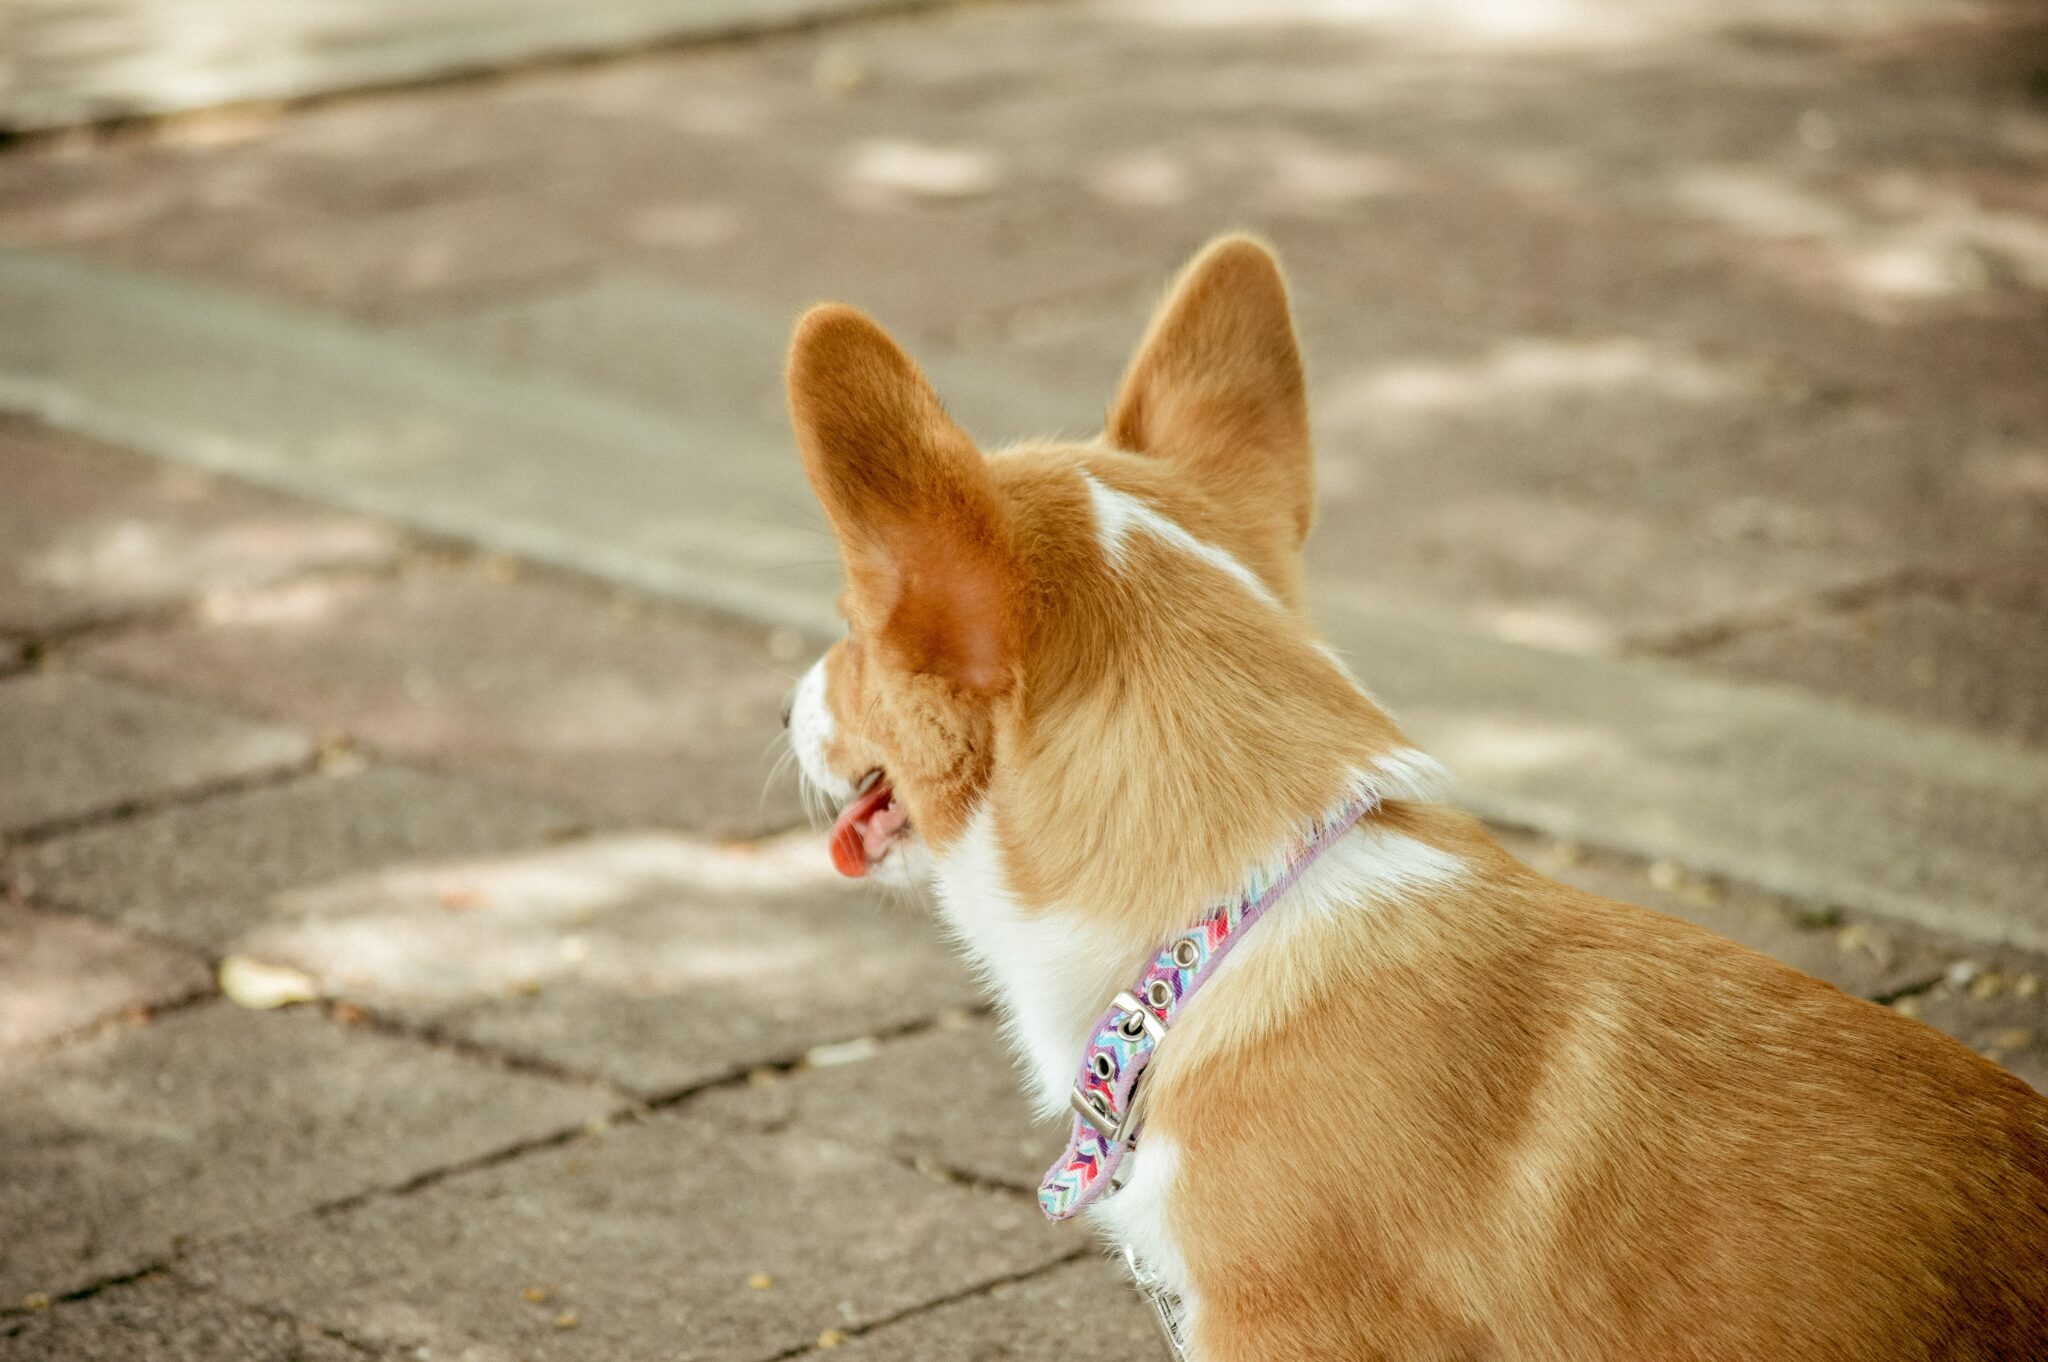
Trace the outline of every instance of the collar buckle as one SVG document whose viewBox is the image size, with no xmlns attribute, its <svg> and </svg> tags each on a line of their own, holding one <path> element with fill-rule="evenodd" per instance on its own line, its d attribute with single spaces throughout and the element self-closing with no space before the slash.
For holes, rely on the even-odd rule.
<svg viewBox="0 0 2048 1362">
<path fill-rule="evenodd" d="M 1135 1063 L 1132 1081 L 1121 1116 L 1110 1110 L 1106 1100 L 1089 1091 L 1084 1084 L 1077 1084 L 1070 1094 L 1070 1105 L 1078 1116 L 1115 1145 L 1128 1143 L 1142 1120 L 1146 1090 L 1144 1074 L 1151 1055 L 1147 1052 L 1144 1063 Z M 1114 997 L 1113 1008 L 1123 1014 L 1115 1025 L 1126 1038 L 1134 1041 L 1149 1037 L 1153 1051 L 1166 1036 L 1166 1026 L 1153 1010 L 1142 1003 L 1128 990 Z"/>
</svg>

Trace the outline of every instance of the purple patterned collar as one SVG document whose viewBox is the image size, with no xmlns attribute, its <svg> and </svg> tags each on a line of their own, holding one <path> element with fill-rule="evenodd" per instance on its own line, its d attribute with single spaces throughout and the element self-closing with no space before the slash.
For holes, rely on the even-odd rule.
<svg viewBox="0 0 2048 1362">
<path fill-rule="evenodd" d="M 1076 1114 L 1067 1152 L 1047 1173 L 1038 1196 L 1043 1210 L 1052 1220 L 1065 1220 L 1118 1187 L 1117 1170 L 1142 1128 L 1144 1100 L 1138 1083 L 1165 1035 L 1237 942 L 1323 852 L 1379 803 L 1376 792 L 1357 791 L 1319 818 L 1269 870 L 1256 871 L 1235 899 L 1210 911 L 1158 953 L 1129 992 L 1120 993 L 1095 1027 L 1070 1100 Z"/>
</svg>

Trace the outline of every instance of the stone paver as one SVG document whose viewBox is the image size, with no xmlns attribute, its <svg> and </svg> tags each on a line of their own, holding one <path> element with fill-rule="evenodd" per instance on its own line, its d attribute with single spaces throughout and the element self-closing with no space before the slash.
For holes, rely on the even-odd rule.
<svg viewBox="0 0 2048 1362">
<path fill-rule="evenodd" d="M 87 650 L 94 663 L 362 740 L 384 751 L 435 765 L 471 771 L 573 802 L 598 820 L 676 825 L 727 834 L 771 830 L 801 821 L 793 780 L 764 785 L 793 666 L 773 660 L 758 629 L 690 621 L 672 614 L 611 611 L 589 593 L 546 580 L 493 581 L 475 570 L 414 572 L 395 580 L 319 580 L 252 595 L 237 612 L 178 626 L 130 631 Z"/>
<path fill-rule="evenodd" d="M 402 540 L 392 527 L 291 502 L 183 467 L 144 458 L 12 416 L 0 415 L 0 630 L 31 636 L 172 603 L 213 591 L 249 586 L 317 567 L 387 563 L 399 552 Z"/>
<path fill-rule="evenodd" d="M 192 997 L 209 989 L 213 981 L 203 959 L 88 919 L 0 903 L 0 1052 L 22 1048 L 82 1030 L 109 1017 L 149 1009 Z"/>
<path fill-rule="evenodd" d="M 445 1181 L 400 1199 L 377 1199 L 335 1215 L 228 1242 L 195 1255 L 188 1270 L 196 1281 L 375 1345 L 427 1349 L 432 1356 L 527 1357 L 533 1362 L 656 1357 L 728 1362 L 776 1357 L 814 1342 L 827 1331 L 859 1329 L 924 1303 L 1050 1264 L 1087 1243 L 1079 1230 L 1047 1225 L 1030 1199 L 934 1182 L 874 1156 L 795 1134 L 736 1133 L 721 1122 L 666 1115 Z"/>
<path fill-rule="evenodd" d="M 305 969 L 335 993 L 497 1049 L 532 1056 L 654 1097 L 792 1057 L 818 1043 L 853 1041 L 977 1003 L 980 993 L 924 913 L 849 886 L 831 870 L 822 842 L 810 837 L 769 848 L 719 847 L 662 834 L 600 837 L 521 853 L 434 861 L 309 883 L 273 899 L 273 915 L 238 938 L 238 950 Z"/>
<path fill-rule="evenodd" d="M 1750 630 L 1683 656 L 1730 673 L 1777 681 L 1834 686 L 1862 702 L 1925 719 L 1995 734 L 2038 747 L 2048 747 L 2048 630 L 2048 564 L 2030 591 L 2012 583 L 1959 593 L 1959 600 L 1920 593 L 1778 627 Z"/>
<path fill-rule="evenodd" d="M 13 874 L 48 900 L 197 945 L 213 955 L 244 954 L 306 970 L 330 993 L 463 1038 L 659 1095 L 797 1055 L 815 1044 L 856 1039 L 977 1003 L 978 991 L 924 915 L 848 885 L 833 873 L 821 842 L 809 837 L 761 846 L 721 846 L 664 834 L 611 835 L 537 846 L 568 821 L 558 805 L 449 778 L 381 768 L 353 776 L 317 777 L 56 839 L 19 855 Z"/>
<path fill-rule="evenodd" d="M 903 5 L 884 0 L 609 0 L 566 8 L 541 0 L 360 0 L 356 3 L 256 8 L 226 0 L 173 4 L 160 0 L 122 0 L 82 13 L 60 0 L 15 0 L 4 20 L 8 44 L 0 60 L 0 130 L 13 131 L 243 102 L 300 98 L 336 91 L 462 74 L 551 57 L 569 57 L 691 39 L 716 40 Z M 175 52 L 161 49 L 175 33 Z"/>
<path fill-rule="evenodd" d="M 274 787 L 234 794 L 56 838 L 19 854 L 8 868 L 16 881 L 48 900 L 223 955 L 278 914 L 277 899 L 284 891 L 366 872 L 371 867 L 512 851 L 574 826 L 574 814 L 548 801 L 464 781 L 396 768 L 377 768 L 352 774 L 317 774 Z"/>
<path fill-rule="evenodd" d="M 1034 1193 L 1046 1169 L 1066 1141 L 1066 1121 L 1038 1122 L 1023 1095 L 1020 1074 L 991 1019 L 961 1017 L 878 1046 L 842 1045 L 820 1050 L 816 1062 L 796 1072 L 705 1095 L 691 1110 L 752 1130 L 792 1130 L 858 1148 L 885 1151 L 898 1160 Z"/>
<path fill-rule="evenodd" d="M 305 1326 L 279 1320 L 191 1288 L 169 1277 L 158 1276 L 109 1289 L 81 1301 L 0 1321 L 0 1362 L 85 1362 L 86 1358 L 119 1362 L 362 1362 L 363 1352 Z"/>
<path fill-rule="evenodd" d="M 999 1285 L 987 1293 L 915 1315 L 862 1336 L 836 1355 L 854 1362 L 873 1362 L 880 1359 L 914 1359 L 918 1362 L 1118 1362 L 1164 1362 L 1167 1353 L 1149 1312 L 1117 1266 L 1090 1258 L 1025 1281 Z"/>
<path fill-rule="evenodd" d="M 28 672 L 0 680 L 0 751 L 6 754 L 7 776 L 0 784 L 0 833 L 26 830 L 291 767 L 309 759 L 313 746 L 303 734 L 275 724 L 252 722 L 188 701 L 70 670 Z"/>
<path fill-rule="evenodd" d="M 7 1121 L 0 1123 L 0 1160 L 11 1170 L 0 1191 L 9 1236 L 0 1250 L 0 1300 L 17 1301 L 34 1292 L 57 1295 L 158 1261 L 179 1245 L 262 1224 L 572 1126 L 603 1113 L 607 1101 L 594 1091 L 495 1069 L 418 1044 L 345 1028 L 309 1011 L 249 1014 L 222 1002 L 137 1027 L 117 1028 L 33 1062 L 9 1062 L 0 1072 Z"/>
</svg>

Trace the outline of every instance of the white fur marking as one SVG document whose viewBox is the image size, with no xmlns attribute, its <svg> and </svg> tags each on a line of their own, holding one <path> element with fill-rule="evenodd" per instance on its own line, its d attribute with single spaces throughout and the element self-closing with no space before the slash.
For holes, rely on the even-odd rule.
<svg viewBox="0 0 2048 1362">
<path fill-rule="evenodd" d="M 836 802 L 843 803 L 853 795 L 851 784 L 828 769 L 826 753 L 835 731 L 835 720 L 827 702 L 824 658 L 810 667 L 797 684 L 792 702 L 789 730 L 792 747 L 804 778 Z"/>
<path fill-rule="evenodd" d="M 1367 771 L 1361 773 L 1366 782 L 1379 791 L 1383 798 L 1427 802 L 1439 801 L 1452 783 L 1451 772 L 1432 756 L 1413 747 L 1403 747 L 1378 756 Z"/>
<path fill-rule="evenodd" d="M 1133 530 L 1140 529 L 1228 574 L 1264 602 L 1277 608 L 1280 604 L 1267 584 L 1229 553 L 1198 539 L 1139 498 L 1110 488 L 1089 473 L 1084 475 L 1097 525 L 1098 541 L 1113 568 L 1122 572 L 1126 562 L 1126 541 Z"/>
<path fill-rule="evenodd" d="M 1125 1158 L 1126 1183 L 1117 1193 L 1095 1203 L 1088 1213 L 1115 1243 L 1130 1249 L 1142 1265 L 1180 1299 L 1182 1331 L 1191 1337 L 1198 1306 L 1184 1255 L 1169 1230 L 1168 1217 L 1173 1185 L 1177 1177 L 1180 1151 L 1171 1139 L 1155 1132 L 1137 1144 Z"/>
<path fill-rule="evenodd" d="M 1126 987 L 1149 952 L 1151 943 L 1126 943 L 1074 911 L 1050 908 L 1028 913 L 1009 891 L 991 812 L 984 806 L 976 811 L 957 840 L 932 862 L 941 916 L 998 999 L 1008 1039 L 1026 1071 L 1035 1104 L 1044 1117 L 1068 1111 L 1068 1098 L 1094 1023 L 1116 990 Z"/>
</svg>

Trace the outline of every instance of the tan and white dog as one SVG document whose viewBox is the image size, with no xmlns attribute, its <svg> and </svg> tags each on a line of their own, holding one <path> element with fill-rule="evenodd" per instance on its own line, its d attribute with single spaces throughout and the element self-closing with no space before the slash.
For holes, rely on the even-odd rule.
<svg viewBox="0 0 2048 1362">
<path fill-rule="evenodd" d="M 1178 1294 L 1198 1362 L 1399 1359 L 1583 1362 L 2048 1359 L 2048 1100 L 1941 1034 L 1683 922 L 1560 886 L 1512 859 L 1470 818 L 1433 802 L 1440 775 L 1322 644 L 1305 614 L 1300 552 L 1314 501 L 1304 381 L 1282 278 L 1265 248 L 1227 237 L 1197 257 L 1159 310 L 1096 441 L 982 451 L 948 417 L 921 372 L 871 319 L 840 305 L 816 308 L 796 328 L 787 381 L 801 456 L 844 552 L 848 634 L 798 683 L 790 727 L 805 777 L 843 805 L 833 854 L 851 874 L 904 852 L 933 883 L 944 920 L 993 988 L 1032 1090 L 1047 1113 L 1064 1112 L 1096 1020 L 1160 948 L 1361 781 L 1380 802 L 1286 891 L 1160 1043 L 1127 1182 L 1092 1211 L 1099 1228 Z"/>
</svg>

